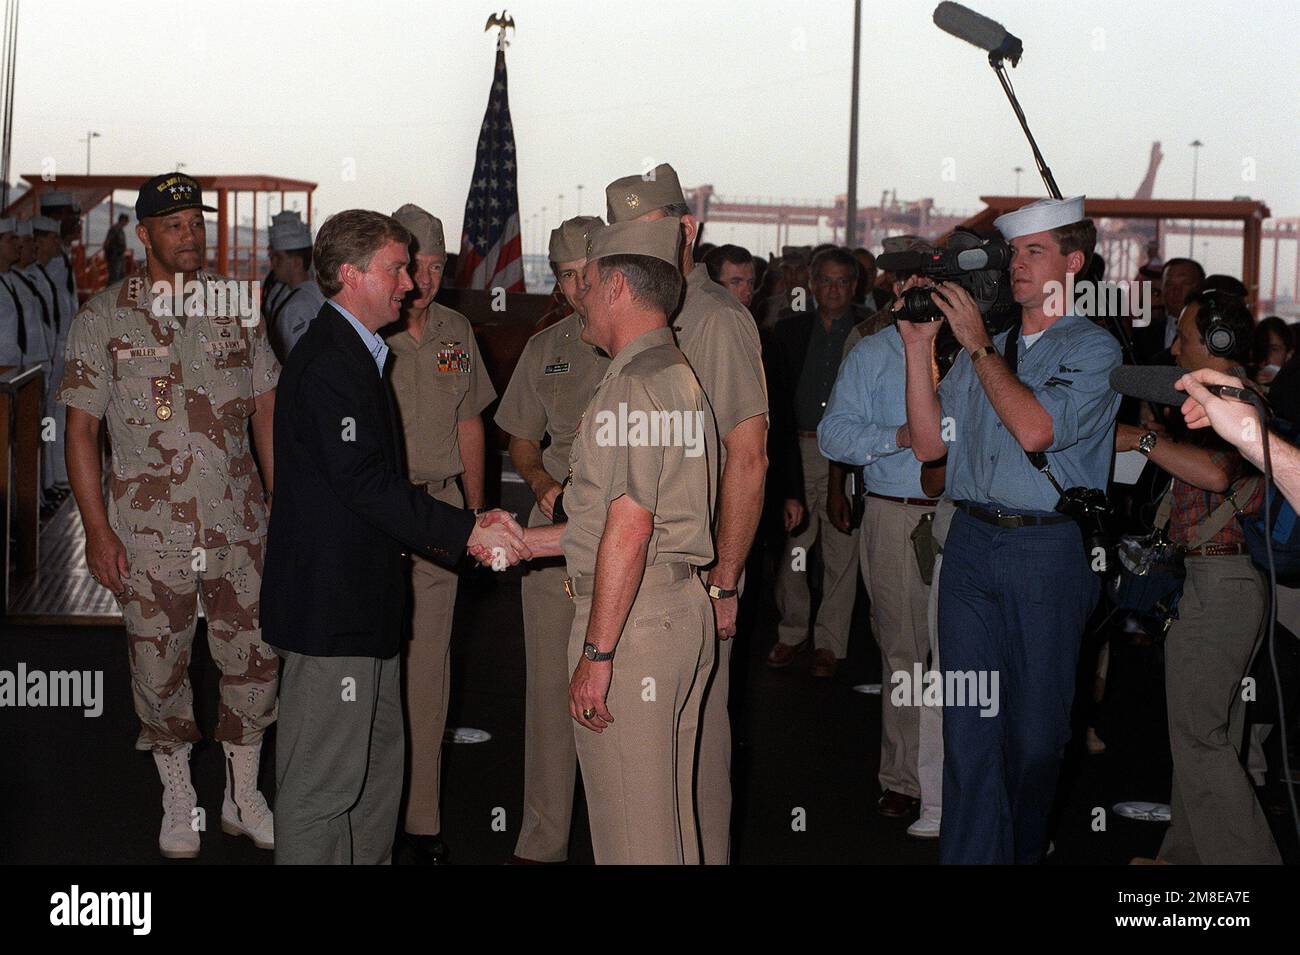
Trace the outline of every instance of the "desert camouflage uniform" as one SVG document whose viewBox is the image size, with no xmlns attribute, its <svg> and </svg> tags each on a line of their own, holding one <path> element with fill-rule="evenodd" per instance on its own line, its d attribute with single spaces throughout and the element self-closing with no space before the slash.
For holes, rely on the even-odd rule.
<svg viewBox="0 0 1300 955">
<path fill-rule="evenodd" d="M 202 599 L 211 654 L 221 673 L 217 740 L 254 745 L 275 716 L 279 660 L 260 637 L 259 600 L 266 526 L 262 483 L 251 452 L 248 419 L 255 409 L 254 397 L 275 388 L 280 371 L 260 321 L 246 328 L 233 308 L 173 318 L 170 299 L 155 310 L 147 280 L 138 275 L 110 287 L 87 302 L 70 329 L 60 401 L 106 420 L 113 452 L 108 511 L 112 525 L 126 547 L 130 571 L 119 599 L 127 631 L 135 706 L 142 725 L 136 748 L 169 750 L 200 737 L 194 718 L 188 669 L 198 601 Z M 216 277 L 200 274 L 205 285 Z"/>
</svg>

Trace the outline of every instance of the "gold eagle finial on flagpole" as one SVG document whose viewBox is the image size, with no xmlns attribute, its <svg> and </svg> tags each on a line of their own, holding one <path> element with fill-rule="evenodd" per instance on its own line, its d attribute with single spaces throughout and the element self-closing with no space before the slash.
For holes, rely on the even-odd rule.
<svg viewBox="0 0 1300 955">
<path fill-rule="evenodd" d="M 485 24 L 484 32 L 488 31 L 495 27 L 499 28 L 498 41 L 498 50 L 503 50 L 508 44 L 506 37 L 506 29 L 515 30 L 515 20 L 508 14 L 508 10 L 503 10 L 500 14 L 492 13 Z"/>
</svg>

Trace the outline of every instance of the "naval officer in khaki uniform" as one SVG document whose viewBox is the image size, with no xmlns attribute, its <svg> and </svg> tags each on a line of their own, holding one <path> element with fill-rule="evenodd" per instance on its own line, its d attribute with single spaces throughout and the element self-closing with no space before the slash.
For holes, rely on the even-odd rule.
<svg viewBox="0 0 1300 955">
<path fill-rule="evenodd" d="M 569 704 L 587 799 L 595 859 L 598 864 L 675 864 L 700 862 L 692 778 L 697 728 L 704 688 L 714 661 L 714 614 L 696 572 L 713 561 L 711 527 L 715 487 L 717 436 L 704 394 L 666 323 L 680 296 L 679 222 L 669 219 L 650 223 L 626 223 L 597 230 L 590 243 L 582 293 L 588 321 L 581 337 L 613 357 L 584 414 L 570 456 L 571 475 L 564 494 L 568 525 L 527 529 L 525 539 L 535 557 L 553 554 L 562 546 L 575 613 L 569 646 L 572 675 Z"/>
<path fill-rule="evenodd" d="M 714 607 L 718 637 L 717 666 L 707 691 L 700 731 L 697 799 L 705 864 L 728 864 L 730 857 L 731 793 L 730 767 L 732 744 L 728 709 L 731 639 L 735 635 L 739 592 L 743 585 L 742 574 L 761 514 L 767 462 L 766 452 L 768 400 L 759 337 L 753 318 L 732 294 L 709 278 L 705 264 L 695 264 L 691 255 L 699 225 L 690 213 L 676 173 L 669 164 L 661 164 L 649 173 L 618 179 L 606 188 L 609 224 L 679 217 L 683 236 L 680 267 L 685 279 L 685 296 L 671 325 L 678 345 L 690 363 L 712 409 L 721 443 L 717 517 L 714 532 L 717 560 L 704 575 Z"/>
<path fill-rule="evenodd" d="M 496 424 L 510 435 L 509 450 L 515 469 L 528 484 L 537 500 L 527 526 L 542 527 L 565 521 L 561 487 L 567 477 L 570 452 L 579 421 L 608 366 L 610 359 L 579 338 L 585 319 L 579 294 L 590 232 L 603 224 L 598 217 L 580 216 L 568 220 L 550 234 L 550 263 L 572 314 L 532 336 L 526 344 L 496 414 Z M 527 673 L 523 818 L 514 854 L 516 862 L 558 863 L 567 859 L 576 767 L 576 750 L 567 706 L 570 671 L 566 652 L 574 614 L 572 602 L 563 592 L 564 564 L 559 558 L 532 562 L 521 581 Z M 551 440 L 543 452 L 541 442 L 547 435 Z"/>
<path fill-rule="evenodd" d="M 433 301 L 439 289 L 446 260 L 442 222 L 418 206 L 406 204 L 392 216 L 411 232 L 414 289 L 404 311 L 404 319 L 385 340 L 393 355 L 391 378 L 402 426 L 410 480 L 444 503 L 477 511 L 484 507 L 485 433 L 481 413 L 496 397 L 467 318 Z M 441 750 L 447 714 L 449 686 L 449 652 L 458 579 L 456 572 L 415 555 L 412 570 L 412 637 L 405 645 L 404 692 L 410 753 L 404 841 L 422 862 L 435 863 L 445 861 L 439 807 Z"/>
</svg>

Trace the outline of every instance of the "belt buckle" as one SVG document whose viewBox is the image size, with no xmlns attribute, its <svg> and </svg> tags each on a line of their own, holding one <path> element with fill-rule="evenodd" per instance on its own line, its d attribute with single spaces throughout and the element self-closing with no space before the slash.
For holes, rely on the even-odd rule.
<svg viewBox="0 0 1300 955">
<path fill-rule="evenodd" d="M 563 585 L 564 591 L 567 597 L 572 600 L 576 595 L 573 586 L 572 578 L 566 576 L 563 580 Z"/>
<path fill-rule="evenodd" d="M 1006 514 L 999 508 L 995 508 L 993 512 L 997 519 L 998 525 L 1010 529 L 1016 529 L 1025 526 L 1025 519 L 1023 515 L 1013 514 Z"/>
</svg>

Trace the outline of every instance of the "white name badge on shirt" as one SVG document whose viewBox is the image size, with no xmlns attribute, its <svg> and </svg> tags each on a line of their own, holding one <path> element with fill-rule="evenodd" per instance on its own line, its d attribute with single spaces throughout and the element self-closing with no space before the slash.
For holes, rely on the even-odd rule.
<svg viewBox="0 0 1300 955">
<path fill-rule="evenodd" d="M 161 357 L 170 357 L 170 346 L 150 346 L 152 347 L 120 348 L 116 350 L 116 357 L 120 360 Z"/>
</svg>

